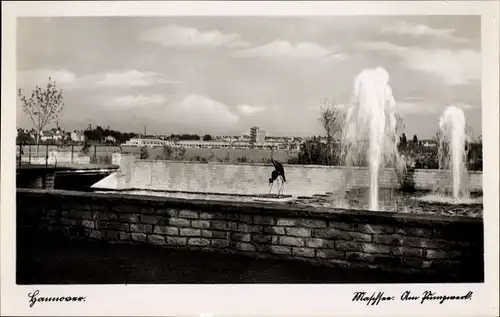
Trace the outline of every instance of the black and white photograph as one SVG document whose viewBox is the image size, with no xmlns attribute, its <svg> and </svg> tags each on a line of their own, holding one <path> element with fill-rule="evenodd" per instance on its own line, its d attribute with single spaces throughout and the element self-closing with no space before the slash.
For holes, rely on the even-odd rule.
<svg viewBox="0 0 500 317">
<path fill-rule="evenodd" d="M 475 13 L 395 14 L 291 14 L 267 14 L 263 3 L 259 14 L 190 11 L 189 6 L 180 14 L 151 10 L 150 15 L 70 14 L 16 15 L 12 45 L 16 47 L 7 105 L 2 96 L 2 112 L 10 107 L 11 117 L 2 116 L 2 197 L 12 195 L 12 209 L 2 207 L 2 221 L 11 216 L 12 287 L 23 287 L 19 301 L 31 314 L 37 309 L 70 310 L 92 304 L 90 287 L 155 285 L 182 286 L 238 286 L 267 285 L 301 287 L 336 285 L 349 305 L 382 309 L 399 304 L 399 312 L 424 306 L 430 311 L 468 304 L 485 309 L 484 314 L 498 312 L 498 290 L 472 290 L 487 285 L 487 259 L 498 267 L 498 253 L 490 248 L 498 244 L 498 206 L 485 202 L 496 194 L 484 187 L 498 185 L 498 156 L 488 158 L 486 148 L 498 149 L 498 127 L 485 120 L 489 113 L 498 119 L 498 97 L 485 97 L 484 50 L 498 49 L 498 32 L 485 35 L 485 17 Z M 9 160 L 10 180 L 6 181 L 4 158 Z M 87 287 L 84 295 L 71 287 Z M 9 140 L 4 133 L 6 120 L 9 124 Z M 332 306 L 326 315 L 339 314 Z M 485 229 L 491 219 L 496 227 Z"/>
</svg>

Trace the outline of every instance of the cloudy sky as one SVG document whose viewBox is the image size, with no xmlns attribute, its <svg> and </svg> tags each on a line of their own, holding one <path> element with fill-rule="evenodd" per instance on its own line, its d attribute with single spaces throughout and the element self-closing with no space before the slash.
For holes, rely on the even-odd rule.
<svg viewBox="0 0 500 317">
<path fill-rule="evenodd" d="M 244 17 L 160 17 L 26 18 L 18 20 L 17 51 L 17 87 L 30 91 L 38 84 L 45 85 L 50 75 L 64 91 L 65 111 L 58 124 L 67 130 L 85 127 L 89 124 L 107 126 L 124 131 L 141 132 L 145 124 L 151 133 L 180 133 L 241 134 L 255 124 L 274 135 L 309 135 L 321 133 L 317 118 L 322 100 L 327 98 L 341 104 L 349 103 L 354 78 L 362 69 L 381 66 L 387 69 L 398 111 L 404 117 L 407 135 L 417 134 L 421 139 L 433 136 L 437 130 L 439 116 L 447 105 L 458 105 L 463 108 L 475 135 L 481 134 L 481 85 L 480 18 L 459 16 L 338 17 L 293 17 L 284 18 Z M 18 127 L 31 127 L 30 121 L 18 105 Z"/>
</svg>

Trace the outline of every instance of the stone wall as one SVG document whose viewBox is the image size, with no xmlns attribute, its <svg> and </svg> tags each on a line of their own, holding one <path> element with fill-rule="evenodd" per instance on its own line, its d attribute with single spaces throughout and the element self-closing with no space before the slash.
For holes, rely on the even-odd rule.
<svg viewBox="0 0 500 317">
<path fill-rule="evenodd" d="M 148 189 L 239 194 L 265 194 L 269 193 L 268 180 L 273 169 L 272 166 L 258 163 L 248 164 L 199 163 L 150 160 L 138 160 L 136 156 L 113 153 L 113 164 L 120 165 L 120 172 L 115 174 L 95 185 L 96 188 L 123 189 Z M 345 167 L 305 165 L 284 165 L 287 180 L 284 193 L 289 195 L 294 194 L 298 196 L 309 196 L 331 192 L 341 191 L 345 188 L 361 188 L 369 186 L 369 174 L 367 168 L 359 167 Z M 449 171 L 441 170 L 415 170 L 407 175 L 407 184 L 418 190 L 430 190 L 449 189 L 451 184 Z M 379 175 L 379 187 L 384 188 L 398 188 L 402 185 L 393 169 L 383 169 Z M 482 191 L 482 172 L 470 172 L 466 180 L 471 191 Z"/>
<path fill-rule="evenodd" d="M 167 247 L 198 249 L 208 251 L 241 253 L 257 257 L 275 257 L 306 261 L 334 266 L 379 269 L 395 271 L 475 276 L 476 281 L 483 280 L 483 223 L 481 218 L 454 217 L 331 209 L 327 209 L 290 205 L 273 205 L 262 203 L 225 202 L 117 195 L 63 191 L 47 191 L 27 189 L 17 189 L 17 214 L 18 232 L 50 232 L 76 238 L 93 239 L 119 243 L 144 243 Z"/>
</svg>

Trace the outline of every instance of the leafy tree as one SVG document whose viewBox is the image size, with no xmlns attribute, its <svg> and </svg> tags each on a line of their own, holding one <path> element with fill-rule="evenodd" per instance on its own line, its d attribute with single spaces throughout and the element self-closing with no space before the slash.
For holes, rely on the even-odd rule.
<svg viewBox="0 0 500 317">
<path fill-rule="evenodd" d="M 399 147 L 400 145 L 400 150 L 402 150 L 402 151 L 406 150 L 407 144 L 407 139 L 405 133 L 403 133 L 400 138 Z"/>
<path fill-rule="evenodd" d="M 342 124 L 344 120 L 344 113 L 337 108 L 334 102 L 330 102 L 329 100 L 325 100 L 321 109 L 319 119 L 323 129 L 325 130 L 327 140 L 326 150 L 327 154 L 326 158 L 327 164 L 333 164 L 337 163 L 338 159 L 333 155 L 333 144 L 335 139 L 339 139 L 341 135 L 342 131 Z"/>
<path fill-rule="evenodd" d="M 412 142 L 415 144 L 413 145 L 418 145 L 418 139 L 416 134 L 414 134 Z"/>
<path fill-rule="evenodd" d="M 400 135 L 405 129 L 405 124 L 403 118 L 397 113 L 395 113 L 396 123 L 396 135 Z"/>
<path fill-rule="evenodd" d="M 203 137 L 203 141 L 210 141 L 212 140 L 212 136 L 208 134 L 205 134 Z"/>
<path fill-rule="evenodd" d="M 16 142 L 18 144 L 30 144 L 34 141 L 30 134 L 28 134 L 23 131 L 23 129 L 17 129 L 17 133 Z"/>
<path fill-rule="evenodd" d="M 18 91 L 18 96 L 21 100 L 24 112 L 28 114 L 36 130 L 36 144 L 39 145 L 41 133 L 46 126 L 53 121 L 59 118 L 62 113 L 64 106 L 63 94 L 62 90 L 58 90 L 56 86 L 56 82 L 49 77 L 49 81 L 45 89 L 43 89 L 37 85 L 35 89 L 32 91 L 31 96 L 25 96 L 20 88 Z M 37 153 L 38 151 L 38 145 L 37 147 Z"/>
</svg>

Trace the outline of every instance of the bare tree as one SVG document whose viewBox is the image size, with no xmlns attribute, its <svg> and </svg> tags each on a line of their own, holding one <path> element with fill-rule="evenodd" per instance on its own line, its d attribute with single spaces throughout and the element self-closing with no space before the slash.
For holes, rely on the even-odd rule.
<svg viewBox="0 0 500 317">
<path fill-rule="evenodd" d="M 405 129 L 405 124 L 403 118 L 398 114 L 400 113 L 395 113 L 396 123 L 396 131 L 395 131 L 397 136 L 399 136 Z"/>
<path fill-rule="evenodd" d="M 336 107 L 335 103 L 325 99 L 321 108 L 319 120 L 322 126 L 325 131 L 327 140 L 327 160 L 332 157 L 333 151 L 333 140 L 340 138 L 342 131 L 342 125 L 344 117 L 342 111 L 337 107 Z"/>
<path fill-rule="evenodd" d="M 56 86 L 56 82 L 49 77 L 49 81 L 45 89 L 40 88 L 37 84 L 36 88 L 32 92 L 31 96 L 27 96 L 23 95 L 22 90 L 18 89 L 18 96 L 21 100 L 24 112 L 29 115 L 32 122 L 37 133 L 36 137 L 37 151 L 38 153 L 38 147 L 42 130 L 51 122 L 57 119 L 62 113 L 64 107 L 63 94 L 62 90 L 57 90 Z"/>
</svg>

